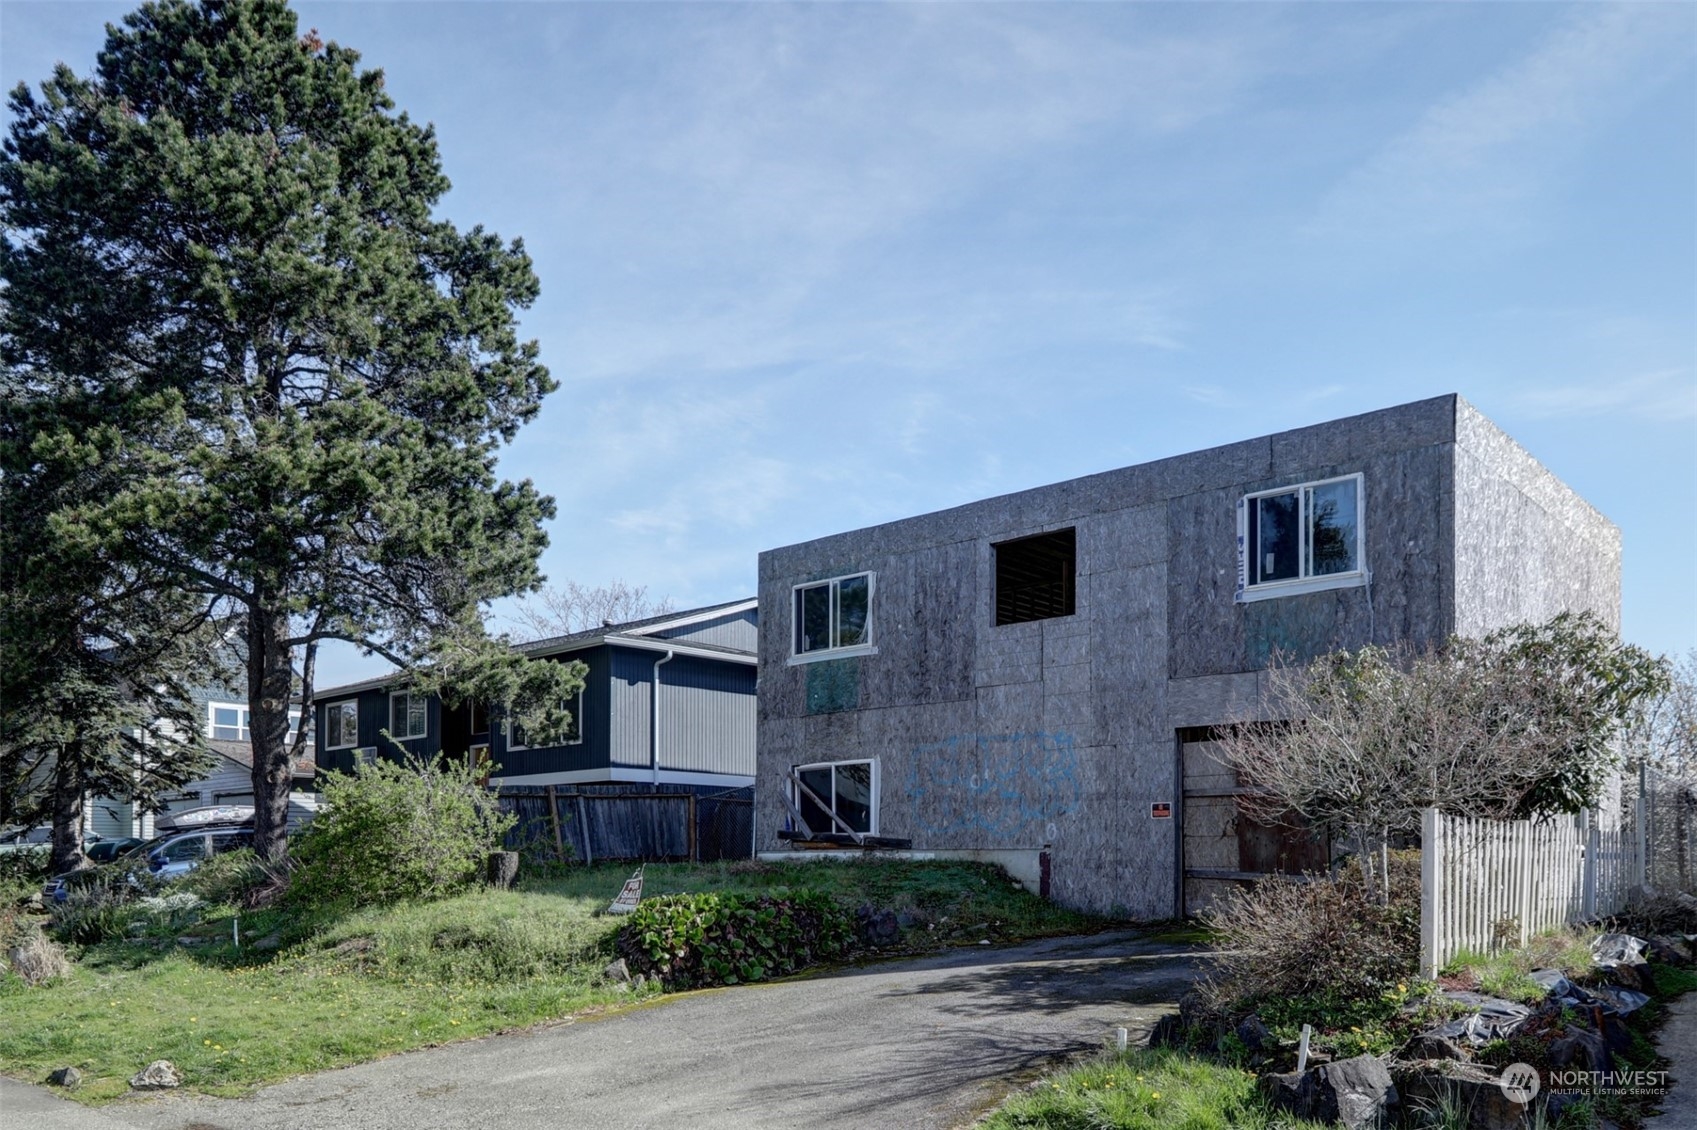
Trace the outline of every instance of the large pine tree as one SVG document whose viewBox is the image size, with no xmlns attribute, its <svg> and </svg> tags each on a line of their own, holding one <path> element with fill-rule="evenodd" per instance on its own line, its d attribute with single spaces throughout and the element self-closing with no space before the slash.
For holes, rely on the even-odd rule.
<svg viewBox="0 0 1697 1130">
<path fill-rule="evenodd" d="M 0 157 L 0 276 L 6 286 L 0 321 L 7 398 L 34 406 L 35 452 L 56 450 L 55 431 L 69 444 L 91 418 L 111 425 L 115 489 L 79 501 L 73 518 L 116 570 L 140 569 L 215 603 L 241 623 L 253 744 L 258 848 L 270 857 L 286 850 L 290 696 L 310 687 L 316 645 L 346 639 L 404 665 L 425 664 L 469 693 L 514 704 L 558 702 L 578 679 L 572 667 L 524 665 L 485 641 L 478 618 L 483 601 L 534 585 L 552 502 L 529 484 L 498 481 L 495 456 L 554 386 L 533 343 L 518 339 L 514 315 L 539 289 L 523 245 L 436 219 L 432 210 L 447 189 L 432 130 L 395 111 L 379 72 L 360 69 L 357 52 L 299 32 L 294 14 L 279 0 L 164 0 L 111 25 L 92 77 L 59 66 L 36 95 L 22 85 L 9 96 L 14 120 Z"/>
</svg>

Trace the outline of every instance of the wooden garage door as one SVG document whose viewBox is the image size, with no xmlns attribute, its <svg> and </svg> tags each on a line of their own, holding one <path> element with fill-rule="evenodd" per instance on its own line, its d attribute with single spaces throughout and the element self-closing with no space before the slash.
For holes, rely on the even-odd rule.
<svg viewBox="0 0 1697 1130">
<path fill-rule="evenodd" d="M 1223 891 L 1272 873 L 1300 874 L 1326 871 L 1329 864 L 1329 846 L 1324 839 L 1300 827 L 1294 816 L 1281 824 L 1269 825 L 1250 818 L 1241 810 L 1240 799 L 1247 791 L 1218 755 L 1215 728 L 1196 728 L 1179 731 L 1183 779 L 1182 831 L 1184 912 L 1189 916 L 1206 908 Z"/>
</svg>

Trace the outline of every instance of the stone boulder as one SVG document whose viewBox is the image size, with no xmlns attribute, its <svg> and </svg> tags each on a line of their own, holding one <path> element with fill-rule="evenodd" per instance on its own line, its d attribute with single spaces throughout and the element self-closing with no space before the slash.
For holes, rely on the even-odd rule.
<svg viewBox="0 0 1697 1130">
<path fill-rule="evenodd" d="M 1604 1038 L 1601 1034 L 1586 1028 L 1573 1027 L 1563 1036 L 1551 1042 L 1546 1053 L 1549 1066 L 1557 1069 L 1568 1068 L 1601 1072 L 1610 1070 L 1611 1056 Z"/>
<path fill-rule="evenodd" d="M 1396 1059 L 1412 1061 L 1431 1061 L 1435 1060 L 1466 1061 L 1470 1059 L 1470 1053 L 1451 1039 L 1433 1032 L 1426 1032 L 1410 1038 L 1396 1054 Z"/>
<path fill-rule="evenodd" d="M 1395 1078 L 1405 1104 L 1413 1110 L 1452 1111 L 1461 1116 L 1468 1130 L 1523 1130 L 1528 1125 L 1530 1110 L 1537 1100 L 1523 1104 L 1509 1099 L 1500 1084 L 1500 1073 L 1482 1066 L 1455 1064 L 1440 1073 L 1400 1065 Z M 1446 1120 L 1445 1126 L 1456 1125 Z"/>
<path fill-rule="evenodd" d="M 1251 1053 L 1259 1053 L 1272 1049 L 1277 1043 L 1258 1016 L 1252 1014 L 1239 1023 L 1234 1030 L 1236 1036 Z"/>
<path fill-rule="evenodd" d="M 856 910 L 858 932 L 862 942 L 870 946 L 880 948 L 896 944 L 900 939 L 901 927 L 896 913 L 887 909 L 880 910 L 867 903 Z M 973 927 L 977 930 L 984 927 Z"/>
<path fill-rule="evenodd" d="M 129 1080 L 129 1085 L 136 1090 L 154 1090 L 173 1089 L 181 1086 L 183 1079 L 181 1071 L 168 1060 L 161 1059 L 151 1063 Z"/>
<path fill-rule="evenodd" d="M 1300 1073 L 1278 1073 L 1262 1076 L 1257 1086 L 1274 1106 L 1304 1119 L 1340 1124 L 1348 1130 L 1367 1130 L 1382 1124 L 1399 1101 L 1399 1095 L 1386 1063 L 1375 1056 L 1360 1056 L 1322 1065 Z"/>
<path fill-rule="evenodd" d="M 66 1066 L 50 1073 L 46 1081 L 51 1085 L 67 1089 L 75 1089 L 81 1081 L 81 1073 L 75 1066 Z"/>
</svg>

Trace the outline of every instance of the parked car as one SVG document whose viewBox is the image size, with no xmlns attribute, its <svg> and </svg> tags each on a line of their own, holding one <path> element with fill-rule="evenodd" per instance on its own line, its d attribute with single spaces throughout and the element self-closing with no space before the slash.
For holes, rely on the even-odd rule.
<svg viewBox="0 0 1697 1130">
<path fill-rule="evenodd" d="M 109 863 L 126 854 L 144 842 L 137 837 L 123 837 L 114 839 L 102 840 L 86 845 L 83 854 L 93 863 Z"/>
<path fill-rule="evenodd" d="M 43 885 L 43 902 L 64 903 L 72 890 L 127 875 L 133 882 L 143 863 L 150 875 L 159 880 L 177 879 L 195 869 L 201 861 L 212 856 L 252 845 L 253 829 L 249 824 L 203 826 L 184 831 L 169 832 L 134 848 L 111 863 L 65 873 L 51 878 Z"/>
</svg>

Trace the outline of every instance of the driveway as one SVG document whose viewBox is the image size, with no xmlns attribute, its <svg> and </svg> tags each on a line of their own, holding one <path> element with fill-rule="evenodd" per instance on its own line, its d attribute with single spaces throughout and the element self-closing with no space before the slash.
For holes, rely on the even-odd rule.
<svg viewBox="0 0 1697 1130">
<path fill-rule="evenodd" d="M 1099 1048 L 1123 1025 L 1137 1041 L 1196 977 L 1197 950 L 1154 942 L 1135 932 L 1122 931 L 1008 947 L 959 949 L 922 959 L 867 966 L 817 978 L 693 994 L 599 1018 L 569 1022 L 412 1053 L 281 1083 L 240 1101 L 181 1095 L 119 1103 L 103 1112 L 116 1122 L 150 1130 L 415 1130 L 443 1126 L 474 1128 L 582 1127 L 600 1130 L 662 1126 L 736 1130 L 770 1127 L 947 1128 L 970 1122 L 1018 1083 L 1061 1058 Z"/>
</svg>

